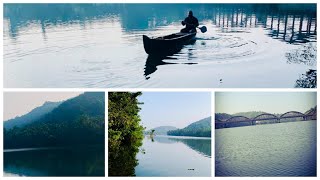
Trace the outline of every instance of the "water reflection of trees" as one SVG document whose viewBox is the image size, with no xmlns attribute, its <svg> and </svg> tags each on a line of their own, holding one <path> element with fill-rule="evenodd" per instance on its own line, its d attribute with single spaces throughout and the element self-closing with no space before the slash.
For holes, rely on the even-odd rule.
<svg viewBox="0 0 320 180">
<path fill-rule="evenodd" d="M 188 138 L 190 139 L 184 138 L 183 138 L 165 137 L 155 137 L 155 141 L 159 142 L 160 143 L 167 143 L 180 142 L 184 144 L 193 150 L 205 156 L 210 157 L 211 157 L 211 139 L 204 139 Z"/>
<path fill-rule="evenodd" d="M 260 26 L 268 30 L 268 35 L 273 38 L 282 40 L 291 43 L 307 42 L 316 39 L 316 4 L 169 4 L 76 4 L 4 4 L 4 17 L 9 23 L 9 33 L 11 37 L 16 36 L 20 28 L 27 27 L 30 23 L 39 23 L 42 33 L 45 33 L 47 26 L 73 23 L 77 23 L 85 27 L 85 24 L 90 23 L 96 19 L 111 19 L 115 17 L 119 20 L 124 31 L 139 30 L 148 29 L 170 24 L 179 21 L 185 17 L 188 10 L 192 9 L 197 17 L 201 20 L 211 20 L 215 25 L 220 27 L 224 30 L 233 30 L 233 27 L 239 27 L 252 28 Z"/>
<path fill-rule="evenodd" d="M 232 27 L 253 28 L 260 26 L 268 30 L 268 35 L 273 38 L 278 39 L 290 43 L 304 43 L 316 40 L 317 25 L 316 24 L 316 8 L 315 4 L 303 4 L 299 5 L 295 4 L 284 4 L 280 5 L 272 4 L 263 4 L 265 5 L 239 6 L 234 7 L 230 6 L 221 6 L 213 16 L 213 23 L 218 26 L 222 28 L 223 31 L 232 31 L 235 29 Z"/>
<path fill-rule="evenodd" d="M 304 64 L 310 66 L 316 66 L 317 56 L 317 47 L 316 43 L 308 43 L 301 47 L 303 48 L 296 49 L 288 53 L 286 53 L 287 63 L 302 64 Z M 317 86 L 317 70 L 313 69 L 309 69 L 305 74 L 300 75 L 300 76 L 298 80 L 296 80 L 295 87 L 298 88 L 316 88 Z"/>
<path fill-rule="evenodd" d="M 317 86 L 317 71 L 315 70 L 309 69 L 306 73 L 301 75 L 297 81 L 296 79 L 296 82 L 295 87 L 298 88 L 316 88 Z"/>
<path fill-rule="evenodd" d="M 292 51 L 288 53 L 286 53 L 287 63 L 292 64 L 290 63 L 299 64 L 304 64 L 310 66 L 314 66 L 316 65 L 317 55 L 317 47 L 316 43 L 308 43 L 298 49 Z"/>
<path fill-rule="evenodd" d="M 9 173 L 16 174 L 22 176 L 104 176 L 105 168 L 104 147 L 78 147 L 80 148 L 67 149 L 69 148 L 61 149 L 56 149 L 36 150 L 26 151 L 8 152 L 4 153 L 4 172 Z"/>
<path fill-rule="evenodd" d="M 122 145 L 124 146 L 120 146 L 116 149 L 109 149 L 108 158 L 108 166 L 109 176 L 135 176 L 135 168 L 138 164 L 138 160 L 136 156 L 139 151 L 139 146 L 135 146 L 127 145 L 129 146 Z"/>
</svg>

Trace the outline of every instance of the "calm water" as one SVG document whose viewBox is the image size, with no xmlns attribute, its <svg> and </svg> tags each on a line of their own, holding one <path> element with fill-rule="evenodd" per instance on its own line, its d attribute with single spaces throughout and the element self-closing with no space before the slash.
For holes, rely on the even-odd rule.
<svg viewBox="0 0 320 180">
<path fill-rule="evenodd" d="M 138 166 L 136 166 L 135 171 L 136 176 L 207 176 L 211 176 L 211 139 L 206 139 L 187 137 L 158 136 L 157 136 L 153 139 L 147 137 L 143 140 L 143 144 L 140 151 L 137 156 L 138 162 Z"/>
<path fill-rule="evenodd" d="M 5 150 L 4 155 L 4 176 L 104 176 L 105 166 L 104 152 L 104 148 L 92 147 L 84 149 L 79 148 L 75 149 L 61 148 L 34 148 L 14 150 Z"/>
<path fill-rule="evenodd" d="M 316 176 L 316 121 L 304 121 L 300 122 L 295 122 L 275 124 L 242 127 L 226 129 L 217 129 L 215 137 L 216 138 L 215 163 L 216 176 Z"/>
<path fill-rule="evenodd" d="M 306 84 L 304 76 L 309 69 L 316 69 L 316 25 L 315 6 L 310 8 L 299 4 L 299 11 L 290 6 L 282 5 L 279 9 L 268 6 L 196 4 L 191 5 L 183 4 L 178 5 L 154 4 L 81 4 L 51 4 L 33 5 L 5 4 L 4 9 L 4 87 L 160 87 L 164 88 L 171 87 L 186 88 L 195 87 L 199 88 L 208 87 L 301 87 L 301 82 L 298 86 L 296 80 L 303 79 L 302 84 Z M 142 40 L 142 35 L 155 36 L 166 35 L 179 31 L 182 27 L 180 23 L 191 8 L 202 25 L 207 25 L 208 32 L 203 34 L 199 32 L 195 43 L 184 47 L 180 52 L 172 56 L 164 58 L 150 58 L 144 51 Z"/>
</svg>

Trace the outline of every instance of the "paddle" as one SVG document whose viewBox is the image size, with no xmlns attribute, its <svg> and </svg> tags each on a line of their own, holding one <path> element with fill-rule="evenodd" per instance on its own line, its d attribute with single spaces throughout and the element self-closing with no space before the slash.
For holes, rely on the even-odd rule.
<svg viewBox="0 0 320 180">
<path fill-rule="evenodd" d="M 203 27 L 196 27 L 199 28 L 202 33 L 205 33 L 207 30 L 206 26 L 201 26 Z"/>
<path fill-rule="evenodd" d="M 197 27 L 195 28 L 199 28 L 202 33 L 208 32 L 207 31 L 207 30 L 206 26 L 201 26 L 203 27 Z M 181 22 L 182 24 L 183 25 L 187 24 L 190 25 L 192 24 L 187 23 L 184 21 Z"/>
</svg>

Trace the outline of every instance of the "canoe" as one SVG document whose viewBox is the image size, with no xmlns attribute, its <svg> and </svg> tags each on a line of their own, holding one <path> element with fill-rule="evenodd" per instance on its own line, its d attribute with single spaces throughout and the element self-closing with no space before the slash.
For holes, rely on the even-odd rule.
<svg viewBox="0 0 320 180">
<path fill-rule="evenodd" d="M 196 32 L 192 33 L 176 33 L 169 35 L 160 37 L 152 38 L 147 37 L 149 36 L 143 35 L 143 41 L 145 52 L 150 55 L 166 55 L 173 54 L 181 50 L 183 46 L 184 45 L 189 44 L 195 41 Z"/>
</svg>

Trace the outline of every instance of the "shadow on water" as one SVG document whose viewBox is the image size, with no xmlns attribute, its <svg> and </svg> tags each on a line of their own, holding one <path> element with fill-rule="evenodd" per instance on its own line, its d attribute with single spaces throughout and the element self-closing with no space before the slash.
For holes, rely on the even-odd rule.
<svg viewBox="0 0 320 180">
<path fill-rule="evenodd" d="M 180 64 L 193 65 L 198 63 L 191 63 L 193 62 L 188 63 L 170 62 L 166 62 L 163 60 L 177 60 L 179 59 L 175 57 L 165 56 L 164 57 L 158 56 L 148 56 L 148 58 L 147 58 L 144 70 L 144 75 L 146 79 L 146 80 L 150 79 L 150 75 L 155 72 L 158 68 L 157 67 L 161 65 L 167 65 Z M 178 55 L 180 54 L 175 54 Z M 190 57 L 189 59 L 191 59 Z"/>
<path fill-rule="evenodd" d="M 189 138 L 191 139 L 184 138 L 166 137 L 156 137 L 154 138 L 156 142 L 168 144 L 180 142 L 198 153 L 207 157 L 211 157 L 211 139 L 205 139 Z"/>
<path fill-rule="evenodd" d="M 178 64 L 176 63 L 171 63 L 162 61 L 165 59 L 168 60 L 177 60 L 177 58 L 173 58 L 168 56 L 151 56 L 149 55 L 146 61 L 144 73 L 145 78 L 148 80 L 150 77 L 149 75 L 153 73 L 157 70 L 157 66 L 163 65 Z"/>
<path fill-rule="evenodd" d="M 61 149 L 53 149 L 31 150 L 24 151 L 6 152 L 4 154 L 4 172 L 10 174 L 21 176 L 104 176 L 105 167 L 104 156 L 104 147 L 90 147 L 88 148 L 79 148 L 73 149 L 69 148 Z"/>
<path fill-rule="evenodd" d="M 174 51 L 174 53 L 159 55 L 149 55 L 147 58 L 144 70 L 144 75 L 146 79 L 146 80 L 150 79 L 150 75 L 156 71 L 158 66 L 163 65 L 183 64 L 193 65 L 198 63 L 182 63 L 177 60 L 179 60 L 178 56 L 179 57 L 186 54 L 188 58 L 188 60 L 194 59 L 192 52 L 192 48 L 189 48 L 187 52 L 186 53 L 182 53 L 181 50 L 187 46 L 185 45 L 194 45 L 196 42 L 197 38 L 193 40 L 192 40 L 186 44 L 181 46 L 180 48 Z M 175 62 L 165 62 L 167 61 L 177 61 Z"/>
</svg>

